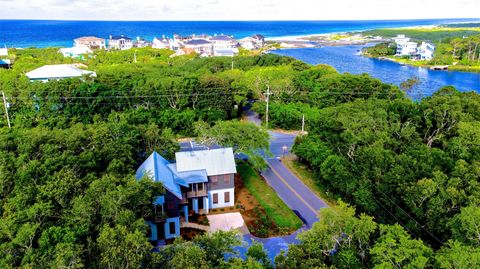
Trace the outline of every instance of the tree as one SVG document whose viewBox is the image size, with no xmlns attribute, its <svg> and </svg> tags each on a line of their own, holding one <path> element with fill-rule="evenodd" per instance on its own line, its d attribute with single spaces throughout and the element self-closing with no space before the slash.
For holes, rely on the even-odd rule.
<svg viewBox="0 0 480 269">
<path fill-rule="evenodd" d="M 477 206 L 469 206 L 461 209 L 461 212 L 453 217 L 449 223 L 452 233 L 454 241 L 455 240 L 478 247 L 480 247 L 480 208 Z"/>
<path fill-rule="evenodd" d="M 461 269 L 469 269 L 478 267 L 480 263 L 480 248 L 472 246 L 464 245 L 457 241 L 448 241 L 437 253 L 435 257 L 435 264 L 437 268 L 448 269 L 452 268 Z"/>
<path fill-rule="evenodd" d="M 266 167 L 266 163 L 263 158 L 263 155 L 269 155 L 269 135 L 267 131 L 262 128 L 257 126 L 253 123 L 241 121 L 221 121 L 216 123 L 212 128 L 203 122 L 198 122 L 196 125 L 196 130 L 198 137 L 198 141 L 202 144 L 211 146 L 218 145 L 225 147 L 232 147 L 235 154 L 243 154 L 247 155 L 251 164 L 257 169 L 262 169 Z"/>
<path fill-rule="evenodd" d="M 260 243 L 254 240 L 253 240 L 249 248 L 248 249 L 246 254 L 247 258 L 253 259 L 261 264 L 262 268 L 273 268 L 267 253 L 263 245 L 263 244 Z"/>
<path fill-rule="evenodd" d="M 375 242 L 374 246 L 370 249 L 370 253 L 372 256 L 372 260 L 375 265 L 374 268 L 425 268 L 429 266 L 433 251 L 420 240 L 416 239 L 411 239 L 410 236 L 400 225 L 396 224 L 397 225 L 379 225 L 380 237 Z"/>
</svg>

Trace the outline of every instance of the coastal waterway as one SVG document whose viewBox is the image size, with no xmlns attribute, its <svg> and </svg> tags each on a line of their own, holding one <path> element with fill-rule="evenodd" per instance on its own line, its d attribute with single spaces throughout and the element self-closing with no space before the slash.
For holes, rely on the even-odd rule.
<svg viewBox="0 0 480 269">
<path fill-rule="evenodd" d="M 326 64 L 334 67 L 338 72 L 343 73 L 359 74 L 366 73 L 387 83 L 398 85 L 402 82 L 413 77 L 418 77 L 420 81 L 419 85 L 410 94 L 415 100 L 427 96 L 429 96 L 442 87 L 450 85 L 455 87 L 460 91 L 473 91 L 480 92 L 480 73 L 475 73 L 455 71 L 443 71 L 431 70 L 427 68 L 404 65 L 391 61 L 365 57 L 357 54 L 366 45 L 351 45 L 349 46 L 327 46 L 319 48 L 285 49 L 278 50 L 270 52 L 280 55 L 290 56 L 310 64 Z"/>
</svg>

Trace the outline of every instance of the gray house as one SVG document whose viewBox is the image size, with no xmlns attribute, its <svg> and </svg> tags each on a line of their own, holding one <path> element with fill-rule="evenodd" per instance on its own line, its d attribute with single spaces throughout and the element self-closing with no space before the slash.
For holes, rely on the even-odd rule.
<svg viewBox="0 0 480 269">
<path fill-rule="evenodd" d="M 156 152 L 152 153 L 142 165 L 137 169 L 136 178 L 140 179 L 147 176 L 157 182 L 161 182 L 166 190 L 165 194 L 158 196 L 154 203 L 156 210 L 156 216 L 146 220 L 150 227 L 150 240 L 154 241 L 173 238 L 180 235 L 180 222 L 189 222 L 189 216 L 196 214 L 208 214 L 209 210 L 213 208 L 229 207 L 234 205 L 234 177 L 236 173 L 236 167 L 232 148 L 221 148 L 217 149 L 182 152 L 176 152 L 176 163 L 171 163 Z"/>
</svg>

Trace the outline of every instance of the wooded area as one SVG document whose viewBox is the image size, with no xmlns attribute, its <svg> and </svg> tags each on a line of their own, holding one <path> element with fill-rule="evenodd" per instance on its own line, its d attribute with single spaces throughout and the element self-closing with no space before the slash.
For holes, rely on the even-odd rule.
<svg viewBox="0 0 480 269">
<path fill-rule="evenodd" d="M 460 93 L 449 86 L 418 102 L 410 100 L 402 90 L 365 75 L 339 74 L 329 66 L 310 66 L 294 59 L 272 55 L 226 58 L 169 57 L 171 52 L 152 49 L 97 53 L 82 63 L 97 72 L 97 78 L 30 83 L 24 73 L 44 64 L 68 62 L 53 49 L 27 49 L 12 52 L 16 61 L 12 70 L 0 70 L 0 88 L 6 93 L 13 127 L 9 129 L 3 116 L 0 123 L 0 268 L 30 267 L 35 268 L 267 268 L 271 265 L 261 245 L 254 244 L 243 259 L 236 255 L 234 247 L 242 242 L 233 234 L 221 233 L 202 236 L 190 242 L 180 240 L 159 252 L 152 252 L 152 245 L 148 241 L 143 217 L 152 214 L 152 201 L 163 187 L 148 180 L 135 181 L 133 174 L 138 166 L 154 149 L 169 159 L 178 148 L 176 137 L 199 136 L 204 139 L 239 145 L 239 149 L 251 153 L 251 143 L 241 144 L 241 136 L 222 137 L 226 130 L 251 130 L 252 126 L 221 122 L 240 117 L 249 99 L 258 99 L 254 109 L 263 114 L 265 91 L 268 85 L 271 91 L 270 125 L 287 129 L 299 129 L 305 113 L 308 135 L 298 139 L 293 151 L 317 174 L 317 179 L 356 209 L 340 202 L 339 208 L 321 211 L 321 221 L 310 230 L 299 235 L 300 244 L 291 246 L 288 254 L 277 256 L 275 263 L 278 268 L 334 267 L 339 268 L 388 268 L 403 267 L 426 268 L 471 268 L 480 263 L 480 241 L 478 234 L 480 219 L 480 135 L 480 96 L 476 93 Z M 264 147 L 265 133 L 247 137 Z"/>
</svg>

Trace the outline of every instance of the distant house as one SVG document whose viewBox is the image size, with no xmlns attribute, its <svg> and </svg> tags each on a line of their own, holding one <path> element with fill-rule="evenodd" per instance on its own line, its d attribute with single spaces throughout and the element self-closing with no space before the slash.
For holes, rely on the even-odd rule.
<svg viewBox="0 0 480 269">
<path fill-rule="evenodd" d="M 156 215 L 146 220 L 150 227 L 150 241 L 169 239 L 180 236 L 180 222 L 189 222 L 189 217 L 195 214 L 208 214 L 209 210 L 213 208 L 229 207 L 234 205 L 234 179 L 236 172 L 236 167 L 232 148 L 221 148 L 219 149 L 180 152 L 176 153 L 176 163 L 171 163 L 156 152 L 152 153 L 142 165 L 136 170 L 136 178 L 140 179 L 146 176 L 157 182 L 161 182 L 165 189 L 165 193 L 156 197 L 154 204 L 156 208 Z"/>
<path fill-rule="evenodd" d="M 231 36 L 225 35 L 216 35 L 208 39 L 212 42 L 214 51 L 215 50 L 221 50 L 237 48 L 238 41 L 237 41 L 233 38 Z"/>
<path fill-rule="evenodd" d="M 196 53 L 194 49 L 188 48 L 179 48 L 181 49 L 177 49 L 175 53 L 170 56 L 172 58 L 178 56 L 193 54 L 195 54 Z"/>
<path fill-rule="evenodd" d="M 137 37 L 137 38 L 133 43 L 133 47 L 139 48 L 143 48 L 152 46 L 152 42 L 150 42 L 146 40 L 139 37 Z"/>
<path fill-rule="evenodd" d="M 25 75 L 32 81 L 39 81 L 46 82 L 52 80 L 58 80 L 62 79 L 71 78 L 81 77 L 85 75 L 92 76 L 96 76 L 96 72 L 80 69 L 74 65 L 68 64 L 61 64 L 57 65 L 46 65 L 29 72 Z"/>
<path fill-rule="evenodd" d="M 73 46 L 75 47 L 67 48 L 60 48 L 58 52 L 62 54 L 64 57 L 79 58 L 83 58 L 83 55 L 92 53 L 92 50 L 89 48 L 85 46 Z"/>
<path fill-rule="evenodd" d="M 126 50 L 133 48 L 133 44 L 132 39 L 124 35 L 119 35 L 117 36 L 110 36 L 108 45 L 110 50 L 111 49 Z"/>
<path fill-rule="evenodd" d="M 240 46 L 248 50 L 252 50 L 259 49 L 265 46 L 265 37 L 262 35 L 257 34 L 252 36 L 243 38 L 244 39 L 240 39 L 239 44 L 240 42 Z"/>
<path fill-rule="evenodd" d="M 11 64 L 11 63 L 10 59 L 7 59 L 8 55 L 8 49 L 6 48 L 0 48 L 0 68 L 10 68 Z"/>
<path fill-rule="evenodd" d="M 169 38 L 165 38 L 165 36 L 161 37 L 163 38 L 158 38 L 156 37 L 153 39 L 152 48 L 163 49 L 172 49 L 173 51 L 173 40 L 172 40 Z"/>
<path fill-rule="evenodd" d="M 209 41 L 204 39 L 193 39 L 183 43 L 184 47 L 187 48 L 193 49 L 196 53 L 201 54 L 206 53 L 210 56 L 213 52 L 213 46 L 212 42 Z"/>
<path fill-rule="evenodd" d="M 397 45 L 396 54 L 396 56 L 413 56 L 417 54 L 417 43 L 415 42 L 411 42 L 409 38 L 404 35 L 396 35 L 398 36 L 393 39 Z"/>
<path fill-rule="evenodd" d="M 419 59 L 424 60 L 431 60 L 433 57 L 435 49 L 435 47 L 433 44 L 426 42 L 422 42 L 420 46 L 418 48 L 418 55 Z"/>
<path fill-rule="evenodd" d="M 91 50 L 100 49 L 104 49 L 106 48 L 106 44 L 105 39 L 92 36 L 84 36 L 86 37 L 81 37 L 74 39 L 74 47 L 86 47 L 90 49 Z"/>
</svg>

